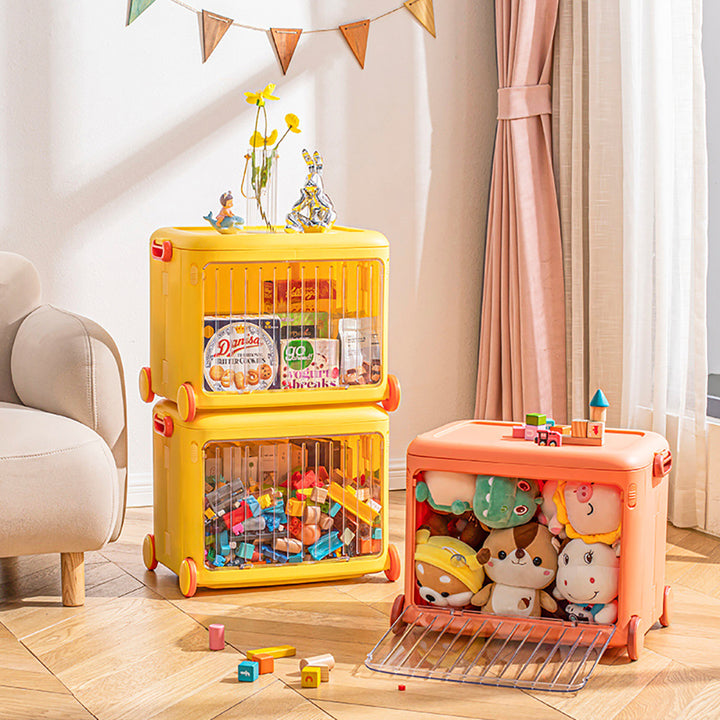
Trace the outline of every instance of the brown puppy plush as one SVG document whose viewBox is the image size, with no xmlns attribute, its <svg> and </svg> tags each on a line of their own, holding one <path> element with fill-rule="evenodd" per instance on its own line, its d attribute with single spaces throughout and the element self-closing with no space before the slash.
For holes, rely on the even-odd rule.
<svg viewBox="0 0 720 720">
<path fill-rule="evenodd" d="M 476 556 L 484 568 L 486 574 L 493 582 L 483 588 L 473 596 L 471 603 L 482 608 L 486 612 L 503 615 L 530 617 L 539 617 L 543 608 L 553 613 L 558 607 L 552 596 L 542 590 L 553 582 L 557 569 L 559 542 L 546 528 L 534 521 L 517 527 L 493 530 Z"/>
</svg>

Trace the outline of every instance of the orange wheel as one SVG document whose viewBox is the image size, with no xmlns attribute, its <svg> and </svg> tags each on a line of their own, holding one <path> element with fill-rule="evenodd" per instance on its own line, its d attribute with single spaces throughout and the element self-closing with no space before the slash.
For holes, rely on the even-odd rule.
<svg viewBox="0 0 720 720">
<path fill-rule="evenodd" d="M 197 587 L 197 570 L 195 562 L 192 558 L 185 558 L 181 563 L 179 577 L 179 585 L 181 593 L 186 597 L 191 597 L 195 594 Z"/>
<path fill-rule="evenodd" d="M 382 406 L 386 411 L 391 412 L 395 411 L 399 407 L 401 396 L 401 390 L 399 382 L 396 376 L 389 374 L 387 380 L 388 382 L 386 396 L 381 402 Z"/>
<path fill-rule="evenodd" d="M 153 401 L 155 395 L 152 389 L 151 380 L 151 371 L 150 367 L 144 367 L 140 369 L 139 380 L 139 388 L 140 396 L 143 402 L 149 403 Z"/>
<path fill-rule="evenodd" d="M 190 422 L 195 418 L 196 412 L 196 407 L 195 394 L 192 386 L 189 382 L 185 382 L 178 388 L 177 397 L 177 403 L 178 411 L 183 420 Z"/>
<path fill-rule="evenodd" d="M 633 615 L 630 620 L 628 626 L 628 640 L 627 645 L 628 655 L 631 660 L 635 662 L 638 659 L 643 647 L 644 638 L 641 632 L 640 627 L 641 620 L 639 616 Z"/>
<path fill-rule="evenodd" d="M 671 586 L 665 586 L 663 594 L 663 610 L 659 620 L 660 624 L 664 627 L 669 626 L 672 615 L 673 595 Z"/>
<path fill-rule="evenodd" d="M 153 534 L 149 534 L 144 537 L 142 551 L 144 564 L 148 570 L 153 571 L 157 567 L 158 563 L 155 550 L 155 539 Z"/>
<path fill-rule="evenodd" d="M 399 578 L 401 573 L 401 563 L 399 553 L 395 545 L 389 543 L 388 550 L 389 565 L 385 571 L 385 575 L 390 582 L 393 582 Z"/>
<path fill-rule="evenodd" d="M 405 626 L 407 624 L 402 621 L 395 626 L 396 621 L 400 618 L 404 611 L 405 599 L 405 594 L 400 594 L 395 599 L 391 611 L 390 622 L 391 626 L 394 626 L 393 631 L 394 633 L 399 634 Z"/>
</svg>

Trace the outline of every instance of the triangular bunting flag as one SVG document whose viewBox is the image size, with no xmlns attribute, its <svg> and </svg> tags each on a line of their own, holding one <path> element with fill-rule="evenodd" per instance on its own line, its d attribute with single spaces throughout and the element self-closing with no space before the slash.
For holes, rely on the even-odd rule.
<svg viewBox="0 0 720 720">
<path fill-rule="evenodd" d="M 434 37 L 436 37 L 433 6 L 433 0 L 407 0 L 404 5 L 428 31 Z"/>
<path fill-rule="evenodd" d="M 152 5 L 155 0 L 129 0 L 128 7 L 128 14 L 126 26 L 130 24 L 148 8 Z"/>
<path fill-rule="evenodd" d="M 302 29 L 284 28 L 270 28 L 273 40 L 281 65 L 284 74 L 285 74 L 295 51 Z"/>
<path fill-rule="evenodd" d="M 364 65 L 370 21 L 364 20 L 355 23 L 338 26 L 354 55 L 364 70 Z"/>
<path fill-rule="evenodd" d="M 202 10 L 202 39 L 203 63 L 206 62 L 226 32 L 233 23 L 233 19 Z"/>
</svg>

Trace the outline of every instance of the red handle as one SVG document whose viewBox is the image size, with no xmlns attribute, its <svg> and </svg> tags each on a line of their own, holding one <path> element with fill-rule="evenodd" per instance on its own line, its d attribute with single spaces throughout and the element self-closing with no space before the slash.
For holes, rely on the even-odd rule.
<svg viewBox="0 0 720 720">
<path fill-rule="evenodd" d="M 153 417 L 153 421 L 154 431 L 165 437 L 171 437 L 174 431 L 174 424 L 171 417 L 167 416 L 163 417 L 156 413 Z"/>
<path fill-rule="evenodd" d="M 151 244 L 151 253 L 153 258 L 160 260 L 163 262 L 168 262 L 172 259 L 173 249 L 172 241 L 166 240 L 159 244 L 155 241 Z"/>
<path fill-rule="evenodd" d="M 670 471 L 672 467 L 672 455 L 669 449 L 655 454 L 653 464 L 653 486 L 656 486 L 662 478 L 666 476 Z"/>
</svg>

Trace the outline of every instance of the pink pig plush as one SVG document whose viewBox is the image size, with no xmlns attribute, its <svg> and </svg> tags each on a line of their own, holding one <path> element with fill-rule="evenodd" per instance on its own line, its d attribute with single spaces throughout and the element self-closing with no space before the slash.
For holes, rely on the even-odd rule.
<svg viewBox="0 0 720 720">
<path fill-rule="evenodd" d="M 611 546 L 619 540 L 621 533 L 622 507 L 620 489 L 615 486 L 592 483 L 560 481 L 553 497 L 554 502 L 557 507 L 557 518 L 564 526 L 568 537 L 581 539 L 589 543 L 604 543 Z"/>
<path fill-rule="evenodd" d="M 541 524 L 546 525 L 551 533 L 561 538 L 565 537 L 564 529 L 557 516 L 557 507 L 554 500 L 554 495 L 557 489 L 558 482 L 553 480 L 545 482 L 542 489 L 542 503 L 538 511 L 537 519 Z"/>
</svg>

